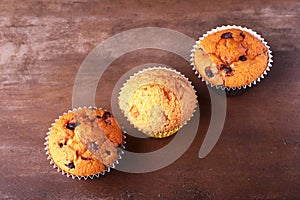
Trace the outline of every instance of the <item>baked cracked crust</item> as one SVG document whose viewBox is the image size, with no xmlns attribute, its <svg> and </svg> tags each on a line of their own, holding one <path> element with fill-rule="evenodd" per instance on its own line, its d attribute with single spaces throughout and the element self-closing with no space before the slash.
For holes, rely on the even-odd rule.
<svg viewBox="0 0 300 200">
<path fill-rule="evenodd" d="M 84 108 L 82 109 L 73 111 L 65 114 L 58 119 L 51 128 L 48 140 L 48 150 L 51 158 L 55 165 L 65 172 L 77 176 L 88 176 L 100 173 L 104 171 L 114 163 L 118 157 L 117 147 L 123 145 L 123 133 L 118 123 L 109 111 Z"/>
<path fill-rule="evenodd" d="M 130 121 L 134 122 L 134 125 L 147 132 L 155 131 L 153 132 L 162 132 L 172 130 L 180 126 L 181 118 L 180 120 L 181 112 L 180 103 L 175 94 L 168 88 L 162 85 L 156 84 L 148 84 L 140 87 L 135 90 L 131 96 L 129 100 L 129 108 L 128 117 Z"/>
<path fill-rule="evenodd" d="M 250 84 L 261 76 L 268 66 L 268 50 L 265 44 L 260 40 L 249 32 L 235 28 L 232 28 L 223 30 L 210 34 L 202 39 L 195 50 L 194 61 L 195 68 L 198 72 L 206 81 L 211 83 L 214 85 L 223 85 L 231 88 L 244 86 Z"/>
<path fill-rule="evenodd" d="M 137 128 L 148 135 L 154 137 L 158 133 L 169 132 L 173 134 L 172 130 L 176 130 L 187 122 L 193 114 L 196 104 L 196 98 L 195 91 L 189 81 L 183 76 L 173 71 L 164 68 L 160 69 L 155 68 L 145 70 L 135 75 L 128 80 L 121 89 L 119 97 L 119 106 L 121 110 L 131 123 Z M 170 136 L 167 133 L 166 136 Z"/>
</svg>

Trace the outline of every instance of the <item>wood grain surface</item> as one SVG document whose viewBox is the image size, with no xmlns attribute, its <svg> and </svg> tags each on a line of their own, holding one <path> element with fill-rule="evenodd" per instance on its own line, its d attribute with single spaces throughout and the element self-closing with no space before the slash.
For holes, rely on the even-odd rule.
<svg viewBox="0 0 300 200">
<path fill-rule="evenodd" d="M 300 122 L 300 66 L 300 14 L 300 2 L 296 0 L 266 0 L 240 1 L 236 0 L 196 1 L 142 1 L 134 0 L 124 1 L 52 0 L 34 1 L 0 0 L 0 114 L 0 199 L 189 199 L 300 199 Z M 72 107 L 72 94 L 74 81 L 81 64 L 92 49 L 105 40 L 116 34 L 133 28 L 150 27 L 160 27 L 175 30 L 185 34 L 195 40 L 210 29 L 226 24 L 234 24 L 248 27 L 260 33 L 271 47 L 274 57 L 273 69 L 263 81 L 240 96 L 228 98 L 226 119 L 222 134 L 217 144 L 209 155 L 203 159 L 198 159 L 198 153 L 209 124 L 211 103 L 206 86 L 194 74 L 188 62 L 173 53 L 152 49 L 142 49 L 128 53 L 116 59 L 107 69 L 100 80 L 96 95 L 96 106 L 111 109 L 111 91 L 121 76 L 135 66 L 151 62 L 162 63 L 183 72 L 194 84 L 198 94 L 200 111 L 199 129 L 196 137 L 189 149 L 176 161 L 163 169 L 147 173 L 128 173 L 115 170 L 98 179 L 85 181 L 68 178 L 56 172 L 46 159 L 43 142 L 48 129 L 55 118 Z M 146 152 L 161 148 L 173 139 L 171 137 L 164 140 L 140 139 L 129 137 L 127 143 L 127 151 Z"/>
</svg>

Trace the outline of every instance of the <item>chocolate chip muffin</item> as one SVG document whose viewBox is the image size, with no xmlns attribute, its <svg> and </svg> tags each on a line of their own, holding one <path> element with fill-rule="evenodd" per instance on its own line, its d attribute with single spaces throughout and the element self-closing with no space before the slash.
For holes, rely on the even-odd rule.
<svg viewBox="0 0 300 200">
<path fill-rule="evenodd" d="M 169 136 L 173 134 L 191 118 L 196 106 L 196 98 L 195 91 L 189 81 L 177 71 L 165 68 L 153 67 L 155 68 L 149 68 L 139 72 L 129 79 L 123 86 L 119 95 L 119 106 L 121 110 L 130 122 L 141 131 L 150 136 L 161 138 Z"/>
<path fill-rule="evenodd" d="M 229 88 L 239 88 L 248 86 L 260 78 L 265 72 L 267 70 L 270 63 L 270 52 L 267 45 L 260 36 L 249 29 L 230 26 L 213 31 L 212 31 L 207 34 L 198 41 L 199 42 L 195 48 L 192 61 L 195 69 L 206 82 L 216 86 L 223 86 Z"/>
<path fill-rule="evenodd" d="M 111 113 L 103 109 L 87 108 L 81 108 L 83 109 L 74 110 L 64 114 L 55 121 L 49 131 L 46 144 L 47 153 L 50 159 L 58 169 L 71 175 L 74 177 L 84 177 L 98 175 L 106 171 L 111 167 L 113 167 L 116 162 L 120 157 L 120 149 L 116 147 L 121 147 L 123 143 L 123 133 L 118 123 Z"/>
</svg>

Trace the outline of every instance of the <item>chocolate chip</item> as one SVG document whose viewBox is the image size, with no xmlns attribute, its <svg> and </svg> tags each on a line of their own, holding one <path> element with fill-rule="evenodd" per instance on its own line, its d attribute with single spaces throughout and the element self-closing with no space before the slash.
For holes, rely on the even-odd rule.
<svg viewBox="0 0 300 200">
<path fill-rule="evenodd" d="M 244 38 L 245 38 L 245 37 L 244 33 L 240 33 L 240 36 Z"/>
<path fill-rule="evenodd" d="M 230 32 L 225 32 L 227 33 L 223 33 L 221 36 L 222 39 L 228 39 L 233 38 L 232 35 L 232 33 Z"/>
<path fill-rule="evenodd" d="M 107 150 L 106 149 L 106 153 L 107 155 L 111 155 L 111 152 Z"/>
<path fill-rule="evenodd" d="M 239 57 L 239 60 L 242 61 L 246 61 L 247 59 L 245 55 L 243 55 Z"/>
<path fill-rule="evenodd" d="M 91 142 L 91 145 L 92 149 L 96 150 L 100 150 L 99 149 L 98 145 L 94 142 Z"/>
<path fill-rule="evenodd" d="M 105 122 L 106 124 L 111 125 L 111 120 L 107 118 L 112 117 L 112 114 L 110 112 L 106 111 L 105 112 L 102 117 L 102 118 Z"/>
<path fill-rule="evenodd" d="M 65 145 L 67 145 L 67 140 L 65 140 L 64 143 L 60 142 L 59 145 L 60 149 L 61 148 Z"/>
<path fill-rule="evenodd" d="M 82 160 L 94 160 L 91 158 L 81 157 Z"/>
<path fill-rule="evenodd" d="M 232 72 L 232 69 L 230 67 L 226 66 L 225 65 L 224 70 L 226 72 L 230 72 L 228 73 Z"/>
<path fill-rule="evenodd" d="M 110 112 L 106 111 L 105 111 L 102 117 L 104 119 L 102 120 L 106 120 L 108 117 L 112 117 L 112 114 Z"/>
<path fill-rule="evenodd" d="M 223 70 L 227 73 L 228 73 L 232 72 L 232 70 L 229 66 L 221 64 L 221 70 Z"/>
<path fill-rule="evenodd" d="M 74 130 L 76 128 L 77 124 L 76 123 L 72 123 L 68 122 L 66 126 L 66 128 L 71 129 L 69 130 Z"/>
<path fill-rule="evenodd" d="M 214 75 L 211 70 L 209 66 L 205 68 L 205 74 L 210 78 L 212 78 Z"/>
<path fill-rule="evenodd" d="M 74 169 L 75 167 L 74 162 L 69 163 L 68 165 L 64 165 L 71 169 Z"/>
<path fill-rule="evenodd" d="M 103 118 L 101 116 L 97 115 L 96 118 Z"/>
</svg>

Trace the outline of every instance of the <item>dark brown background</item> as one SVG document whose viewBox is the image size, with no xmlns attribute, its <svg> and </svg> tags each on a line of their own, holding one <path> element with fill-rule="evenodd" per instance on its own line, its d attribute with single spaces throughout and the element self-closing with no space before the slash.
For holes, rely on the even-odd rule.
<svg viewBox="0 0 300 200">
<path fill-rule="evenodd" d="M 71 1 L 18 1 L 0 0 L 0 114 L 0 199 L 185 199 L 300 199 L 300 159 L 299 155 L 300 137 L 299 133 L 300 89 L 300 59 L 299 54 L 300 14 L 300 2 L 295 0 L 253 1 L 222 0 L 210 1 L 167 1 L 163 3 L 151 1 L 89 1 L 85 0 Z M 193 73 L 188 62 L 173 54 L 157 50 L 146 49 L 129 53 L 117 59 L 106 71 L 97 90 L 96 105 L 110 109 L 111 90 L 122 74 L 132 67 L 149 62 L 163 63 L 180 71 L 192 80 L 198 92 L 201 113 L 200 126 L 197 136 L 188 150 L 175 162 L 163 169 L 146 174 L 132 174 L 114 170 L 105 176 L 95 180 L 81 181 L 65 177 L 56 172 L 49 164 L 44 153 L 44 137 L 52 121 L 63 112 L 72 107 L 72 92 L 75 76 L 81 64 L 90 51 L 101 42 L 113 35 L 132 28 L 152 26 L 173 29 L 196 39 L 210 29 L 227 24 L 241 25 L 255 30 L 267 40 L 273 51 L 274 59 L 273 67 L 266 79 L 240 97 L 228 98 L 226 122 L 220 139 L 211 153 L 203 159 L 198 159 L 198 152 L 208 127 L 210 114 L 210 101 L 206 87 Z M 173 138 L 162 140 L 138 140 L 129 137 L 127 149 L 139 152 L 154 150 L 161 147 Z"/>
</svg>

